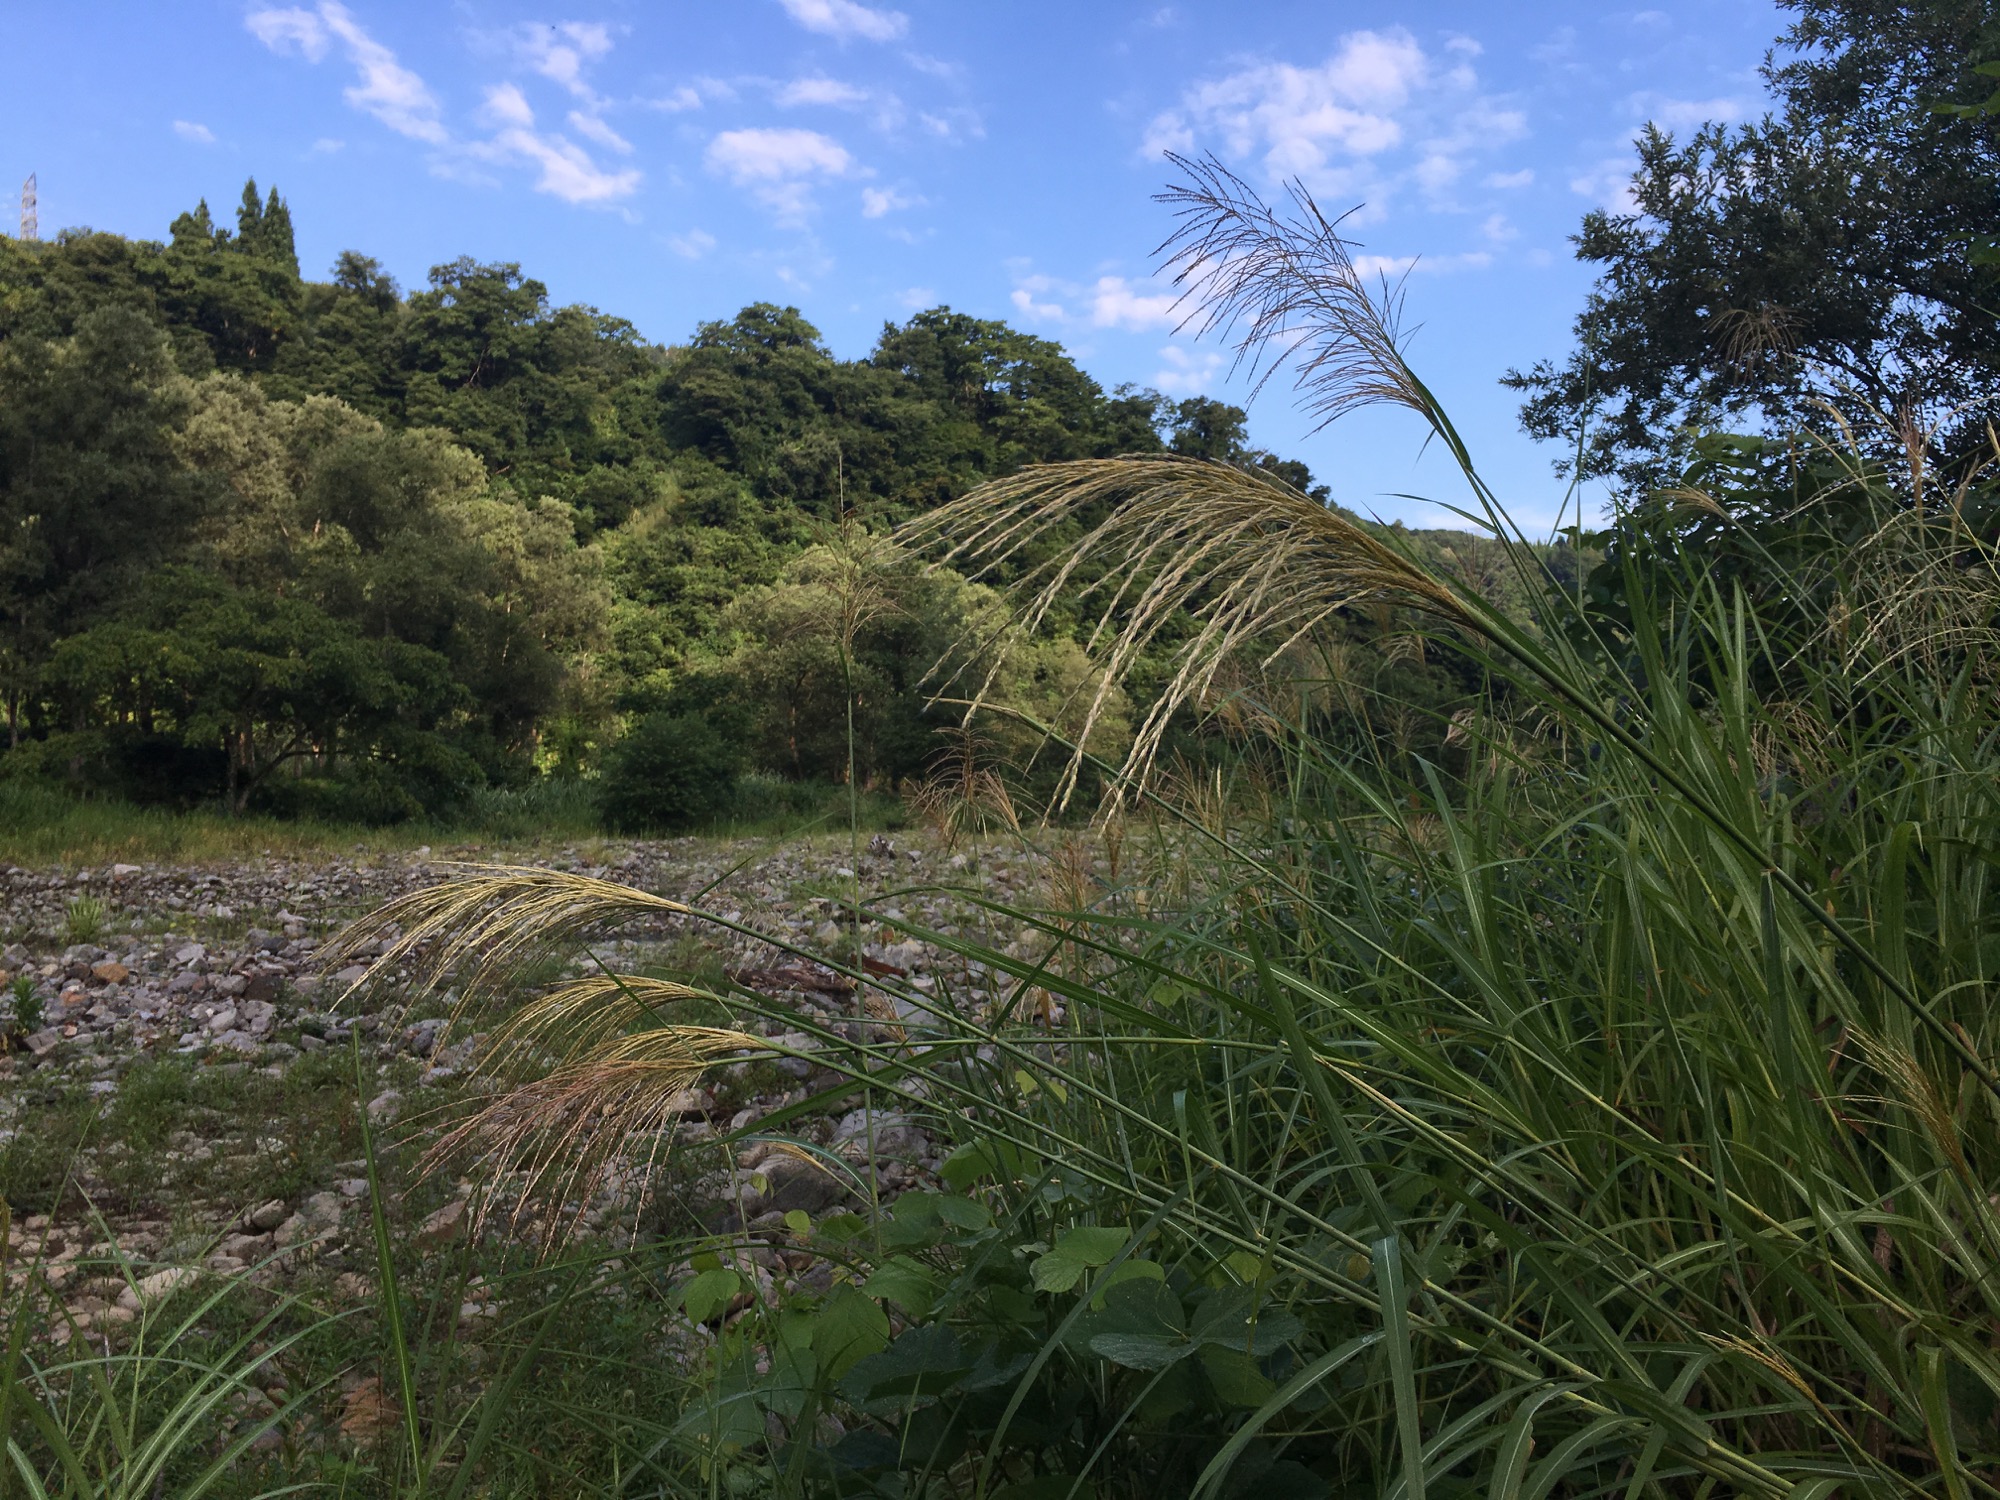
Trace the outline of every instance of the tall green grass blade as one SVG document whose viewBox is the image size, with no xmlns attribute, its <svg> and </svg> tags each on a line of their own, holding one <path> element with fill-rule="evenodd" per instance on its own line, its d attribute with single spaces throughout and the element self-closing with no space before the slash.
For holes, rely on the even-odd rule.
<svg viewBox="0 0 2000 1500">
<path fill-rule="evenodd" d="M 1373 1247 L 1374 1268 L 1380 1289 L 1385 1348 L 1391 1372 L 1393 1397 L 1403 1476 L 1402 1489 L 1408 1500 L 1424 1500 L 1426 1492 L 1422 1434 L 1423 1418 L 1419 1403 L 1409 1315 L 1409 1292 L 1404 1281 L 1401 1239 L 1393 1232 L 1378 1240 Z"/>
<path fill-rule="evenodd" d="M 383 1199 L 382 1184 L 372 1126 L 367 1114 L 358 1030 L 353 1034 L 352 1050 L 359 1123 L 369 1192 L 371 1232 L 376 1256 L 379 1289 L 385 1326 L 396 1368 L 400 1406 L 418 1500 L 426 1487 L 422 1428 L 416 1402 L 416 1382 L 412 1350 L 404 1318 L 401 1293 Z"/>
</svg>

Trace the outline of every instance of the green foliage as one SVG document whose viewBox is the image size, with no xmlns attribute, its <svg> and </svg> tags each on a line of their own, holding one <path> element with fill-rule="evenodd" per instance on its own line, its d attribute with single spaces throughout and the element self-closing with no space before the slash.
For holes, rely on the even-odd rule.
<svg viewBox="0 0 2000 1500">
<path fill-rule="evenodd" d="M 14 977 L 9 987 L 12 1025 L 14 1029 L 24 1034 L 33 1034 L 41 1029 L 45 1018 L 45 1003 L 31 975 L 21 974 Z"/>
<path fill-rule="evenodd" d="M 605 823 L 615 831 L 630 833 L 679 831 L 707 818 L 729 802 L 740 764 L 738 749 L 705 718 L 697 715 L 657 713 L 644 716 L 610 753 L 600 787 L 600 806 Z"/>
<path fill-rule="evenodd" d="M 105 930 L 107 908 L 103 899 L 90 895 L 81 895 L 71 899 L 66 905 L 63 932 L 65 943 L 80 944 L 94 942 Z"/>
<path fill-rule="evenodd" d="M 1899 453 L 1905 420 L 1940 429 L 1944 451 L 1957 462 L 1983 454 L 2000 349 L 1992 312 L 1996 286 L 1990 205 L 2000 184 L 2000 134 L 1980 111 L 1951 109 L 1989 93 L 1981 69 L 1994 61 L 1995 34 L 1983 8 L 1907 0 L 1795 0 L 1794 22 L 1763 71 L 1777 110 L 1757 124 L 1705 126 L 1683 142 L 1650 127 L 1641 139 L 1630 212 L 1593 211 L 1577 236 L 1578 256 L 1602 271 L 1576 327 L 1577 349 L 1569 359 L 1508 377 L 1531 396 L 1522 413 L 1528 430 L 1579 451 L 1584 474 L 1616 474 L 1636 489 L 1659 483 L 1684 462 L 1690 434 L 1762 419 L 1776 435 L 1792 429 L 1813 399 L 1833 396 L 1881 415 L 1863 426 L 1871 449 Z"/>
<path fill-rule="evenodd" d="M 344 251 L 323 283 L 299 276 L 289 206 L 250 183 L 229 230 L 200 205 L 161 244 L 86 233 L 0 248 L 0 505 L 14 541 L 0 557 L 0 699 L 9 727 L 4 774 L 132 803 L 371 825 L 459 816 L 480 794 L 543 774 L 584 778 L 641 717 L 658 712 L 704 715 L 740 747 L 746 768 L 807 784 L 846 780 L 851 708 L 857 783 L 887 791 L 924 778 L 957 711 L 933 704 L 994 672 L 995 701 L 1018 717 L 990 727 L 995 749 L 1034 796 L 1054 784 L 1034 722 L 1074 731 L 1099 685 L 1064 609 L 1001 651 L 990 593 L 881 550 L 888 528 L 1028 463 L 1165 451 L 1262 469 L 1323 498 L 1305 466 L 1250 447 L 1243 410 L 1213 399 L 1100 388 L 1057 344 L 941 307 L 887 327 L 865 358 L 837 359 L 799 309 L 758 303 L 665 349 L 595 308 L 558 306 L 517 264 L 454 260 L 406 296 L 372 259 Z M 1093 752 L 1121 755 L 1135 715 L 1121 686 L 1093 731 Z M 823 628 L 859 587 L 876 601 L 840 629 Z M 1206 752 L 1191 725 L 1174 742 L 1197 760 Z M 1138 672 L 1129 687 L 1142 698 L 1159 684 Z"/>
</svg>

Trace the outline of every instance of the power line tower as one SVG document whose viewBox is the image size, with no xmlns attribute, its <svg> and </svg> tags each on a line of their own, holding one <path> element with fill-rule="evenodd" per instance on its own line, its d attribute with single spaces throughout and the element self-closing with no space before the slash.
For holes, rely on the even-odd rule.
<svg viewBox="0 0 2000 1500">
<path fill-rule="evenodd" d="M 38 241 L 37 177 L 32 172 L 23 184 L 21 192 L 19 228 L 19 238 L 26 242 Z"/>
</svg>

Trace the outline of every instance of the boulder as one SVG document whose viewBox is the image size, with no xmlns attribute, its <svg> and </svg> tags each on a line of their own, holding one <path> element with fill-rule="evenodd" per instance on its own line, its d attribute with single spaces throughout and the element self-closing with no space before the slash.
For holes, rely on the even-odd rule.
<svg viewBox="0 0 2000 1500">
<path fill-rule="evenodd" d="M 468 1227 L 469 1215 L 468 1202 L 463 1199 L 455 1199 L 428 1216 L 418 1230 L 414 1238 L 415 1246 L 422 1251 L 435 1251 L 457 1243 L 464 1235 Z"/>
</svg>

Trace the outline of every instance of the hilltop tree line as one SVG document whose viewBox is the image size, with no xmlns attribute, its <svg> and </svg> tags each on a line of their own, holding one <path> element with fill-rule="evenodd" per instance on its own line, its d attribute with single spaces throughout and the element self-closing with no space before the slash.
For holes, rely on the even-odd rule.
<svg viewBox="0 0 2000 1500">
<path fill-rule="evenodd" d="M 1056 725 L 1095 689 L 1088 659 L 1059 622 L 996 657 L 1000 605 L 988 588 L 897 555 L 885 535 L 894 524 L 1027 463 L 1161 451 L 1265 468 L 1302 489 L 1316 489 L 1306 467 L 1251 448 L 1240 407 L 1098 384 L 1055 343 L 941 307 L 886 326 L 867 357 L 840 360 L 797 309 L 757 303 L 666 348 L 594 307 L 559 305 L 515 264 L 445 263 L 406 293 L 369 257 L 344 252 L 324 282 L 300 276 L 289 205 L 251 182 L 229 229 L 200 204 L 161 243 L 78 229 L 47 243 L 0 242 L 0 768 L 95 794 L 386 819 L 444 811 L 470 787 L 590 770 L 627 728 L 661 714 L 742 765 L 797 779 L 842 779 L 850 766 L 846 705 L 853 700 L 855 774 L 883 786 L 923 773 L 954 713 L 928 707 L 939 663 L 976 670 L 1026 715 Z"/>
</svg>

